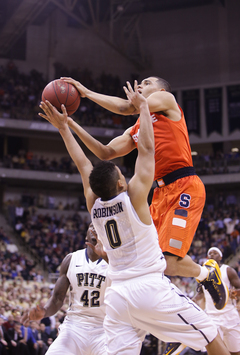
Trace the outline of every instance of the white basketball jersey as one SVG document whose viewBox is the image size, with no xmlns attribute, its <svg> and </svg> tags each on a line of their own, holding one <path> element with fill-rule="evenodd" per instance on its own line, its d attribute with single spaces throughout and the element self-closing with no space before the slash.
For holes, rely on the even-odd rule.
<svg viewBox="0 0 240 355">
<path fill-rule="evenodd" d="M 107 253 L 109 261 L 109 267 L 108 274 L 111 279 L 115 281 L 119 281 L 146 274 L 157 272 L 164 272 L 166 266 L 166 262 L 158 243 L 158 236 L 153 221 L 151 225 L 147 225 L 141 222 L 131 203 L 130 199 L 127 192 L 123 192 L 112 199 L 107 201 L 102 201 L 100 198 L 96 200 L 91 212 L 92 221 L 97 232 L 99 239 L 103 242 L 104 249 Z"/>
<path fill-rule="evenodd" d="M 93 263 L 88 257 L 86 248 L 72 253 L 72 256 L 68 270 L 67 275 L 70 282 L 70 292 L 69 307 L 67 311 L 67 319 L 74 319 L 74 322 L 78 321 L 82 324 L 93 326 L 102 326 L 103 321 L 105 314 L 104 295 L 106 287 L 110 285 L 109 279 L 106 276 L 108 268 L 108 264 L 102 259 L 99 259 Z"/>
<path fill-rule="evenodd" d="M 226 305 L 222 310 L 218 310 L 216 309 L 212 300 L 212 298 L 207 290 L 203 287 L 203 289 L 205 297 L 205 305 L 206 313 L 210 315 L 216 315 L 223 314 L 230 311 L 234 311 L 234 312 L 238 313 L 235 306 L 234 301 L 229 297 L 228 301 Z M 222 279 L 224 281 L 228 288 L 229 290 L 231 287 L 231 285 L 228 277 L 227 272 L 228 265 L 222 264 L 220 268 Z"/>
</svg>

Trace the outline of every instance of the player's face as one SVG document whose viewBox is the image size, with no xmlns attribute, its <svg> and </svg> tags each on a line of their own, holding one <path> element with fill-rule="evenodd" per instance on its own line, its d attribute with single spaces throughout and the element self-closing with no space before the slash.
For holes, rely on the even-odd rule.
<svg viewBox="0 0 240 355">
<path fill-rule="evenodd" d="M 90 243 L 94 245 L 98 244 L 97 243 L 97 236 L 96 232 L 92 223 L 89 226 L 85 240 Z"/>
<path fill-rule="evenodd" d="M 154 77 L 150 77 L 145 79 L 138 85 L 139 92 L 146 98 L 152 94 L 153 93 L 157 91 L 161 91 L 162 90 L 158 83 L 158 79 Z"/>
<path fill-rule="evenodd" d="M 208 258 L 211 259 L 216 260 L 214 261 L 220 262 L 221 258 L 220 254 L 216 251 L 214 250 L 210 251 L 208 254 Z"/>
<path fill-rule="evenodd" d="M 127 183 L 124 175 L 122 174 L 120 169 L 116 166 L 117 171 L 118 169 L 119 177 L 119 182 L 124 191 L 127 191 Z"/>
</svg>

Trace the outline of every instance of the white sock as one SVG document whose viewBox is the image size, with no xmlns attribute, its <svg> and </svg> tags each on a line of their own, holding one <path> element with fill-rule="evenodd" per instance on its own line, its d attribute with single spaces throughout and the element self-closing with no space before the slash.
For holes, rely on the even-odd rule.
<svg viewBox="0 0 240 355">
<path fill-rule="evenodd" d="M 198 265 L 200 266 L 200 273 L 196 279 L 200 281 L 200 282 L 207 278 L 209 271 L 207 267 Z"/>
</svg>

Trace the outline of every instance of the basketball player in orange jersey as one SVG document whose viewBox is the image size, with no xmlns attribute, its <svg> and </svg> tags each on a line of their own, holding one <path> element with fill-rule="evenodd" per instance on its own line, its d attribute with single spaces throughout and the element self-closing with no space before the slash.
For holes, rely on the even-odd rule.
<svg viewBox="0 0 240 355">
<path fill-rule="evenodd" d="M 158 232 L 159 244 L 164 253 L 167 263 L 165 274 L 172 276 L 194 277 L 206 287 L 212 295 L 215 306 L 219 309 L 224 307 L 228 298 L 228 292 L 225 286 L 221 281 L 221 274 L 216 261 L 209 261 L 203 266 L 196 264 L 187 254 L 199 222 L 205 202 L 205 189 L 202 182 L 195 172 L 193 166 L 187 128 L 183 112 L 171 92 L 170 85 L 166 80 L 153 76 L 143 80 L 138 87 L 139 91 L 147 100 L 153 123 L 155 144 L 155 180 L 158 186 L 155 190 L 150 208 L 152 217 Z M 99 158 L 103 160 L 110 160 L 127 154 L 138 146 L 139 120 L 131 127 L 126 130 L 121 136 L 117 137 L 105 146 L 90 135 L 80 126 L 69 117 L 68 124 L 75 132 L 86 146 Z M 139 113 L 129 100 L 97 93 L 88 89 L 78 82 L 71 78 L 60 78 L 75 86 L 82 98 L 86 97 L 108 110 L 117 114 L 128 115 Z M 126 95 L 128 90 L 124 87 Z M 127 83 L 128 89 L 131 84 Z"/>
</svg>

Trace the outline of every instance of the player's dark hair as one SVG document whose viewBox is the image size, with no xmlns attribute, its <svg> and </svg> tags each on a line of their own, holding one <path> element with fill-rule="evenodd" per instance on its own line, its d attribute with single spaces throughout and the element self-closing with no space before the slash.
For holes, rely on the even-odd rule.
<svg viewBox="0 0 240 355">
<path fill-rule="evenodd" d="M 166 80 L 159 77 L 158 76 L 154 76 L 154 78 L 157 78 L 157 83 L 160 87 L 164 89 L 168 92 L 171 92 L 171 86 Z"/>
<path fill-rule="evenodd" d="M 101 161 L 95 166 L 94 167 L 90 174 L 89 179 L 90 186 L 93 192 L 103 200 L 108 200 L 115 196 L 117 192 L 117 182 L 119 179 L 119 173 L 116 168 L 116 165 L 110 161 Z"/>
</svg>

